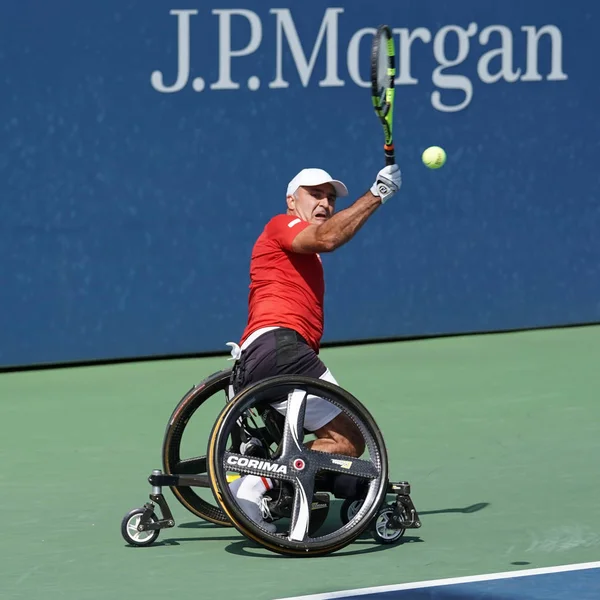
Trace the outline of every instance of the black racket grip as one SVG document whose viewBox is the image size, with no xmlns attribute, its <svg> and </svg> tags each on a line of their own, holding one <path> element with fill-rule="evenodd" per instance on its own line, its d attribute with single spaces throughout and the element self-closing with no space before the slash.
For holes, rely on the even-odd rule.
<svg viewBox="0 0 600 600">
<path fill-rule="evenodd" d="M 394 165 L 396 163 L 395 158 L 395 153 L 394 146 L 392 145 L 390 146 L 384 145 L 385 159 L 386 166 Z"/>
</svg>

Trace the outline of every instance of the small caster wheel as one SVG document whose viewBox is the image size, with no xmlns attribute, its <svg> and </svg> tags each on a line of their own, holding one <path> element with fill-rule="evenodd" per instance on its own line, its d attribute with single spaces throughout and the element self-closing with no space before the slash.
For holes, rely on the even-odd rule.
<svg viewBox="0 0 600 600">
<path fill-rule="evenodd" d="M 344 501 L 340 509 L 340 517 L 343 524 L 345 525 L 356 515 L 363 503 L 363 499 L 356 499 L 348 498 L 344 500 Z"/>
<path fill-rule="evenodd" d="M 393 544 L 403 536 L 405 532 L 405 528 L 398 528 L 390 524 L 393 523 L 392 518 L 396 509 L 394 505 L 386 505 L 381 508 L 373 522 L 371 528 L 371 533 L 375 541 L 382 544 Z"/>
<path fill-rule="evenodd" d="M 126 514 L 121 523 L 121 532 L 123 537 L 128 544 L 141 547 L 150 545 L 159 537 L 160 529 L 152 530 L 139 531 L 138 526 L 141 521 L 142 515 L 146 512 L 146 508 L 138 508 L 132 510 Z M 159 522 L 156 516 L 153 512 L 150 518 L 153 522 Z"/>
</svg>

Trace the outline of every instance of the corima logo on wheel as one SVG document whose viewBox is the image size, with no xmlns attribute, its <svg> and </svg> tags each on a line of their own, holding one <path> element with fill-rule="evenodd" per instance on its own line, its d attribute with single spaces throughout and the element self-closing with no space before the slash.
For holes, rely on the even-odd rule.
<svg viewBox="0 0 600 600">
<path fill-rule="evenodd" d="M 268 472 L 287 474 L 287 466 L 280 464 L 262 460 L 252 459 L 236 456 L 229 456 L 226 461 L 228 465 L 251 468 Z"/>
</svg>

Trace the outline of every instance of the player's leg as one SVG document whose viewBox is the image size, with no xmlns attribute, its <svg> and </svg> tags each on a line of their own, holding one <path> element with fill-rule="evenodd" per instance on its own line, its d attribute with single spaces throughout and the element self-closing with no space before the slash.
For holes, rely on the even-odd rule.
<svg viewBox="0 0 600 600">
<path fill-rule="evenodd" d="M 317 439 L 306 444 L 310 448 L 319 451 L 346 455 L 352 457 L 360 457 L 365 449 L 363 437 L 358 428 L 350 418 L 326 400 L 313 396 L 308 396 L 305 420 L 305 428 L 314 433 Z M 327 367 L 324 372 L 317 378 L 337 384 L 337 382 Z M 317 358 L 323 367 L 323 363 Z"/>
<path fill-rule="evenodd" d="M 248 385 L 272 376 L 286 374 L 297 374 L 337 383 L 327 368 L 314 351 L 296 332 L 286 329 L 276 329 L 262 334 L 247 348 L 243 350 L 236 364 L 232 384 L 236 393 Z M 305 413 L 305 429 L 314 433 L 317 439 L 307 445 L 319 451 L 357 457 L 364 453 L 364 442 L 361 434 L 355 424 L 334 405 L 322 398 L 310 395 L 307 399 Z M 261 526 L 272 532 L 274 526 L 264 520 L 266 516 L 264 498 L 265 493 L 273 488 L 273 481 L 267 478 L 250 475 L 246 475 L 232 482 L 231 488 L 244 512 Z M 285 415 L 287 404 L 287 397 L 271 404 L 280 414 Z"/>
<path fill-rule="evenodd" d="M 306 403 L 304 425 L 305 429 L 314 433 L 317 439 L 306 444 L 313 450 L 359 458 L 364 452 L 365 444 L 362 434 L 354 422 L 337 407 L 323 398 L 309 395 Z M 299 342 L 290 353 L 294 356 L 294 363 L 287 365 L 289 375 L 296 373 L 316 378 L 338 385 L 333 375 L 316 354 L 300 337 Z M 330 491 L 336 498 L 361 498 L 364 492 L 364 481 L 358 478 L 342 474 L 322 475 L 319 485 L 324 491 Z M 281 415 L 285 415 L 287 407 L 287 399 L 283 399 L 278 403 L 273 405 Z M 282 495 L 292 492 L 284 486 L 280 486 Z"/>
<path fill-rule="evenodd" d="M 236 385 L 238 389 L 270 376 L 288 374 L 318 378 L 336 384 L 337 382 L 329 370 L 314 351 L 299 334 L 289 329 L 281 328 L 263 334 L 248 348 L 243 352 L 236 367 L 240 370 Z M 358 457 L 364 452 L 364 442 L 357 426 L 334 405 L 325 399 L 309 395 L 306 402 L 304 428 L 313 433 L 318 439 L 309 443 L 310 447 L 320 451 Z M 287 397 L 271 405 L 284 416 L 287 408 Z"/>
<path fill-rule="evenodd" d="M 314 432 L 317 439 L 306 444 L 310 448 L 317 451 L 344 455 L 357 458 L 363 454 L 365 447 L 364 441 L 360 432 L 353 422 L 345 414 L 339 414 L 328 423 Z"/>
</svg>

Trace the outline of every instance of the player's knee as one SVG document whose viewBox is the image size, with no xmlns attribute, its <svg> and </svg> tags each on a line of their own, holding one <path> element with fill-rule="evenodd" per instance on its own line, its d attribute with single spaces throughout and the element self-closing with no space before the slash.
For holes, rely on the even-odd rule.
<svg viewBox="0 0 600 600">
<path fill-rule="evenodd" d="M 363 435 L 356 424 L 351 420 L 346 418 L 344 429 L 344 433 L 349 445 L 349 456 L 359 457 L 365 452 L 365 443 Z"/>
<path fill-rule="evenodd" d="M 363 454 L 365 450 L 365 443 L 363 437 L 358 430 L 349 436 L 347 440 L 348 445 L 346 455 L 357 458 Z"/>
<path fill-rule="evenodd" d="M 345 415 L 341 414 L 331 421 L 330 428 L 331 434 L 335 441 L 335 449 L 333 452 L 356 458 L 361 456 L 365 450 L 365 444 L 364 439 L 360 431 L 353 421 Z"/>
<path fill-rule="evenodd" d="M 335 453 L 336 453 L 355 458 L 359 457 L 363 454 L 364 450 L 364 442 L 341 437 L 337 443 Z"/>
</svg>

